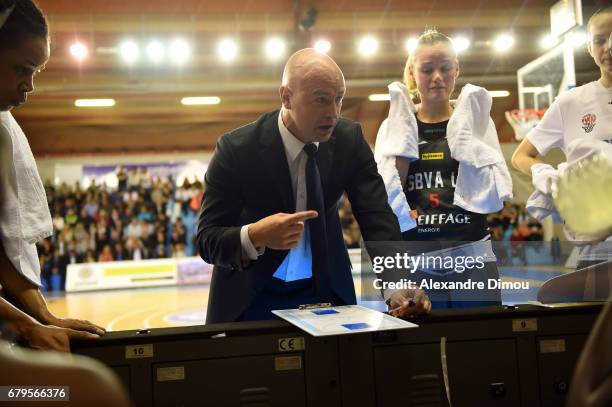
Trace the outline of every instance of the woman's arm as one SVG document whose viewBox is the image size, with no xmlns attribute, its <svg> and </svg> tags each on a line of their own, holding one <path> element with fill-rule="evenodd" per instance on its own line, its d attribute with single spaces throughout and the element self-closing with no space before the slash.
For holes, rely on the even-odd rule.
<svg viewBox="0 0 612 407">
<path fill-rule="evenodd" d="M 396 156 L 395 160 L 396 166 L 396 167 L 398 171 L 402 186 L 405 185 L 407 176 L 409 169 L 410 162 L 407 158 L 403 157 Z"/>
<path fill-rule="evenodd" d="M 511 160 L 511 162 L 514 168 L 530 176 L 531 176 L 531 167 L 535 164 L 543 162 L 539 158 L 539 154 L 537 148 L 528 140 L 530 139 L 524 138 L 513 154 Z"/>
<path fill-rule="evenodd" d="M 15 307 L 4 300 L 0 306 L 3 310 L 0 314 L 0 319 L 10 320 L 14 321 L 16 327 L 21 327 L 23 323 L 28 327 L 34 320 L 41 324 L 48 325 L 96 334 L 93 337 L 104 334 L 104 329 L 87 321 L 57 318 L 48 309 L 47 304 L 38 287 L 27 280 L 17 272 L 7 256 L 1 244 L 0 245 L 0 283 L 3 289 L 14 303 Z M 23 315 L 18 314 L 17 311 L 22 313 Z"/>
</svg>

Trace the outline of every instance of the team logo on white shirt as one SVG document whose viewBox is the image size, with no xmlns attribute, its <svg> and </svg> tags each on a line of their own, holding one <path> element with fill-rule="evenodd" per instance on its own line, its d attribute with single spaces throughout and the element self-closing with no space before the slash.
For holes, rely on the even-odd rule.
<svg viewBox="0 0 612 407">
<path fill-rule="evenodd" d="M 590 133 L 593 129 L 595 127 L 596 123 L 597 116 L 594 114 L 590 113 L 583 115 L 582 120 L 583 128 L 585 132 Z"/>
</svg>

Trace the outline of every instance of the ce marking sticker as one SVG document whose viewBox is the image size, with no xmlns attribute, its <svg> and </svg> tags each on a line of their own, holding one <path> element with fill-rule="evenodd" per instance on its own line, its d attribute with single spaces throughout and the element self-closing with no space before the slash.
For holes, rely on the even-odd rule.
<svg viewBox="0 0 612 407">
<path fill-rule="evenodd" d="M 289 338 L 280 338 L 278 341 L 278 350 L 281 352 L 285 352 L 300 351 L 305 349 L 305 342 L 304 337 L 293 337 Z"/>
</svg>

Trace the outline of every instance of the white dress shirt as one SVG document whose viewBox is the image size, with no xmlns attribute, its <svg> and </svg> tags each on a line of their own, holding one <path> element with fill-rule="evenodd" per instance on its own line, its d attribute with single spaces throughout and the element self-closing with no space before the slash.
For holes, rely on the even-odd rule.
<svg viewBox="0 0 612 407">
<path fill-rule="evenodd" d="M 305 144 L 294 136 L 287 128 L 282 119 L 282 108 L 278 116 L 278 126 L 285 152 L 290 173 L 291 182 L 296 205 L 296 212 L 307 210 L 306 165 L 308 157 L 303 148 Z M 291 281 L 302 278 L 308 278 L 311 274 L 312 263 L 308 227 L 305 227 L 304 232 L 296 248 L 292 249 L 276 272 L 275 276 L 287 281 Z M 248 235 L 248 229 L 250 225 L 246 225 L 241 228 L 240 234 L 243 257 L 251 260 L 255 260 L 264 253 L 265 247 L 259 248 L 255 248 Z M 304 275 L 304 269 L 308 269 L 309 275 Z M 296 269 L 302 268 L 301 272 Z M 316 142 L 317 148 L 319 143 Z M 295 275 L 296 271 L 299 275 Z"/>
</svg>

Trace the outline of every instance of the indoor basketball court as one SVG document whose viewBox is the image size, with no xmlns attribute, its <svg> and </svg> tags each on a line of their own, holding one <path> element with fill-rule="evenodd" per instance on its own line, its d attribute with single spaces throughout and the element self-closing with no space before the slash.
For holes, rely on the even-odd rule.
<svg viewBox="0 0 612 407">
<path fill-rule="evenodd" d="M 0 363 L 0 405 L 24 405 L 45 400 L 49 405 L 184 406 L 555 406 L 610 406 L 610 348 L 612 269 L 612 10 L 605 0 L 402 1 L 141 1 L 0 0 Z"/>
<path fill-rule="evenodd" d="M 202 285 L 123 289 L 108 291 L 87 292 L 52 295 L 48 297 L 49 308 L 55 315 L 95 321 L 109 331 L 116 331 L 201 325 L 205 319 L 209 292 L 209 284 Z M 568 268 L 556 266 L 532 266 L 528 270 L 518 267 L 505 267 L 501 272 L 503 282 L 528 282 L 531 289 L 518 294 L 509 290 L 501 293 L 505 304 L 518 304 L 537 300 L 537 292 L 544 282 L 554 277 L 569 273 Z M 357 275 L 354 280 L 356 291 L 361 291 L 361 280 Z M 369 307 L 380 308 L 379 304 L 369 302 L 359 301 Z"/>
</svg>

